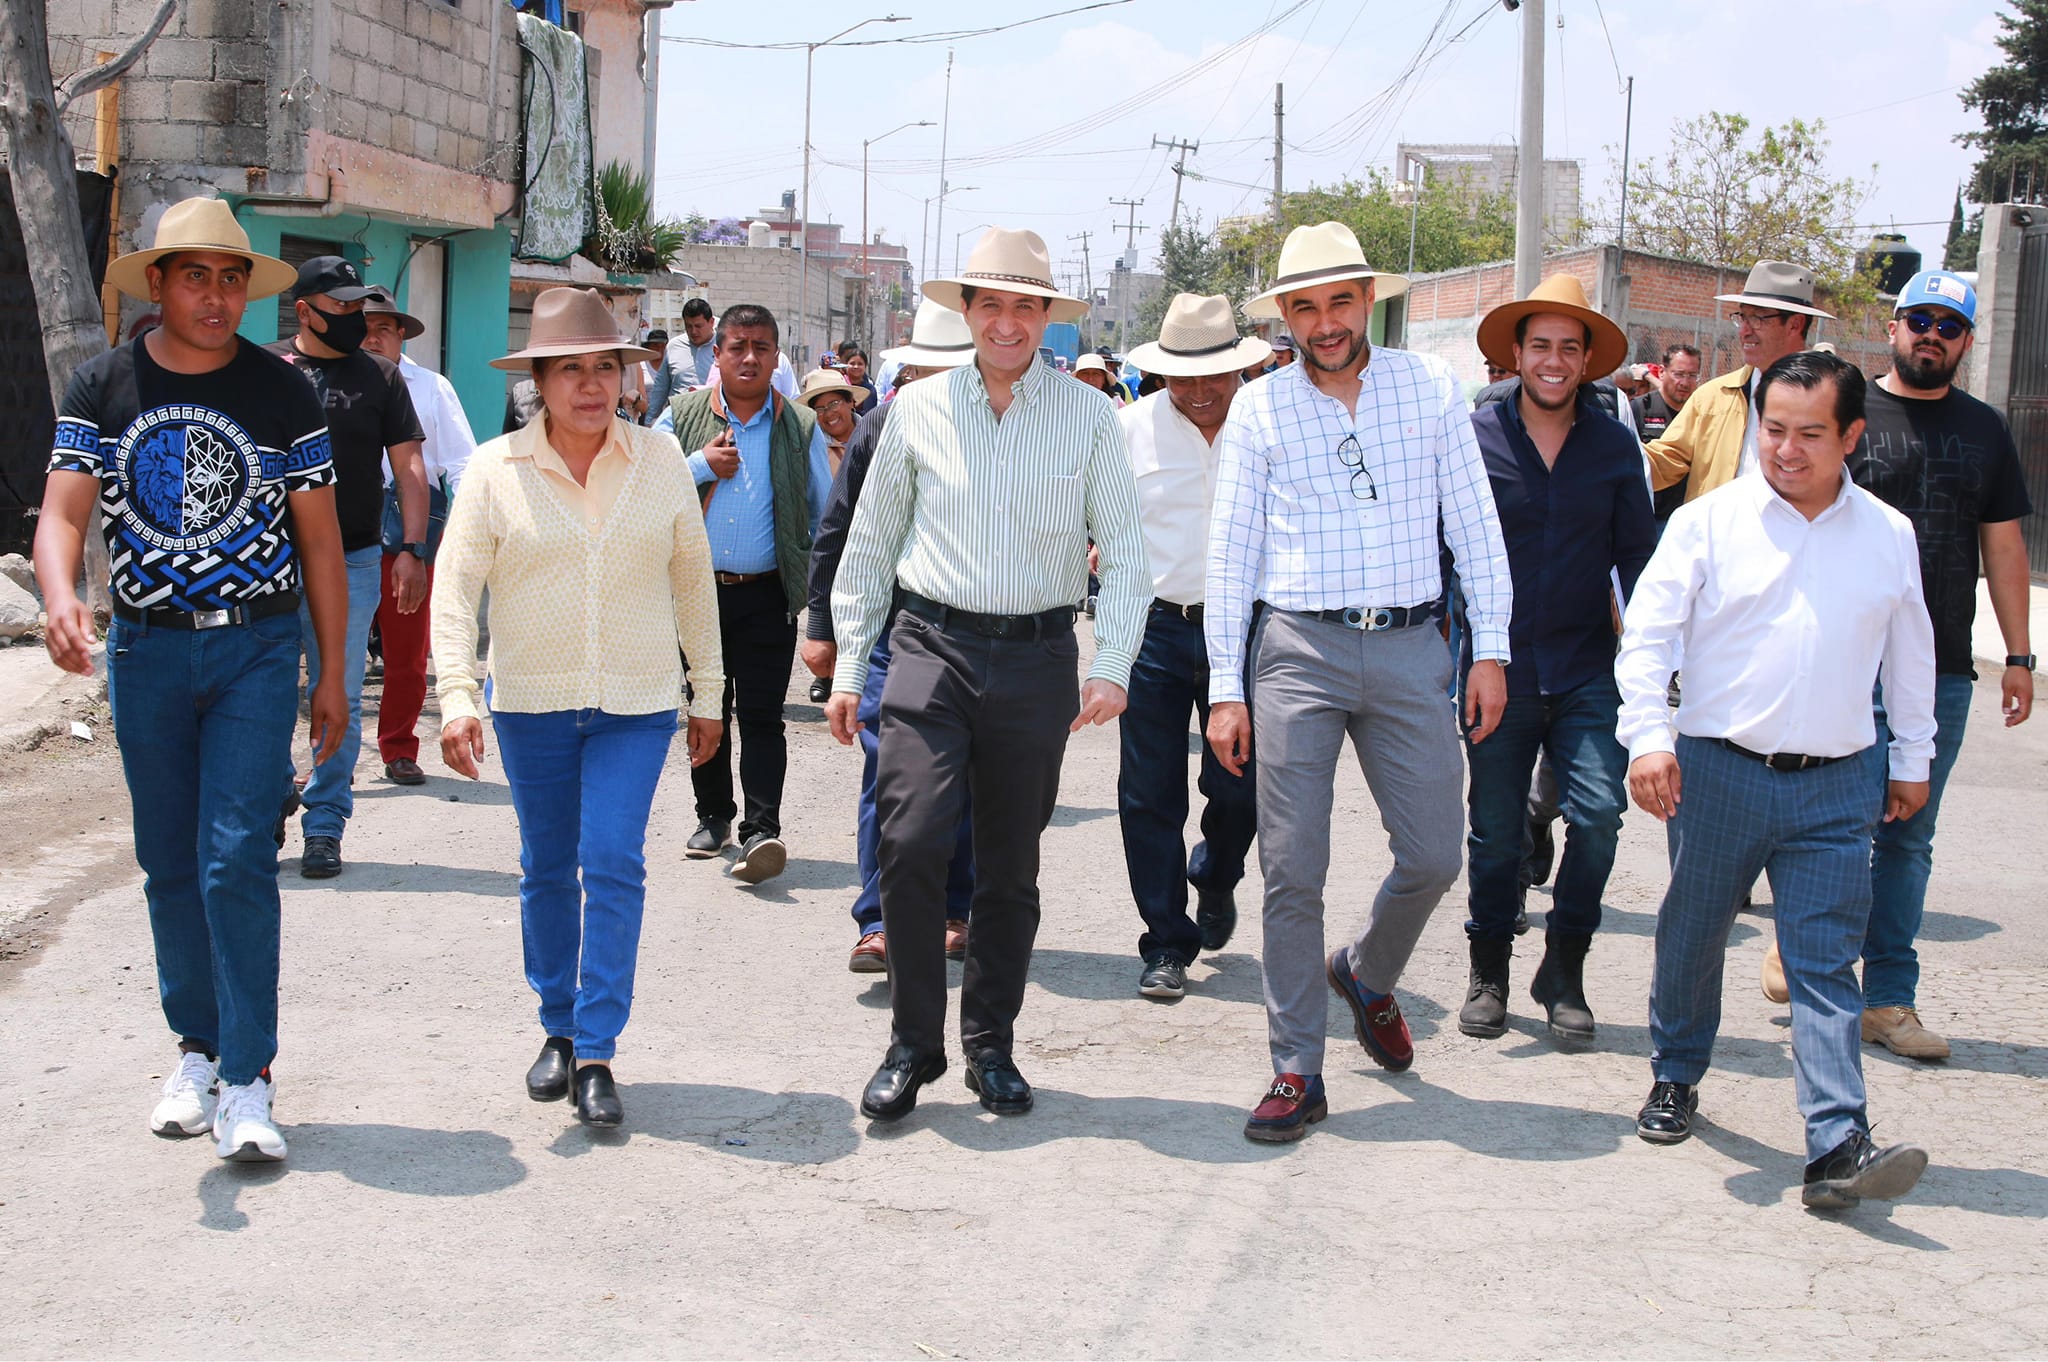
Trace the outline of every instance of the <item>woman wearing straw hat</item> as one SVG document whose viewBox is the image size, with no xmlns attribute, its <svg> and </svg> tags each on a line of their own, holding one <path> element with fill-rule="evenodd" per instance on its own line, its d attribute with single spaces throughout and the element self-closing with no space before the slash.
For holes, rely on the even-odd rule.
<svg viewBox="0 0 2048 1362">
<path fill-rule="evenodd" d="M 115 617 L 107 641 L 108 682 L 155 948 L 161 1005 L 182 1052 L 149 1122 L 159 1136 L 213 1134 L 222 1159 L 282 1160 L 287 1145 L 273 1118 L 270 1065 L 276 1054 L 280 933 L 275 824 L 277 774 L 288 766 L 297 712 L 300 589 L 304 588 L 318 641 L 331 657 L 341 652 L 348 602 L 325 414 L 311 385 L 288 364 L 236 335 L 247 302 L 281 293 L 296 277 L 290 265 L 257 253 L 225 202 L 190 198 L 165 210 L 150 248 L 121 256 L 107 267 L 107 283 L 157 306 L 162 324 L 75 371 L 60 406 L 34 558 L 48 613 L 46 647 L 58 667 L 89 674 L 94 620 L 75 592 L 89 517 L 97 498 L 111 559 Z M 311 723 L 316 762 L 338 749 L 349 719 L 340 673 L 330 670 L 311 691 Z"/>
<path fill-rule="evenodd" d="M 530 372 L 543 404 L 536 420 L 479 448 L 445 532 L 432 611 L 444 758 L 453 770 L 475 779 L 485 748 L 474 663 L 480 596 L 490 586 L 490 684 L 487 692 L 521 834 L 521 903 L 525 966 L 547 1040 L 527 1076 L 528 1094 L 540 1102 L 573 1095 L 578 1118 L 591 1126 L 616 1126 L 624 1115 L 609 1068 L 630 1009 L 645 886 L 644 838 L 651 803 L 673 735 L 687 666 L 692 698 L 686 743 L 694 765 L 719 746 L 723 666 L 708 546 L 691 473 L 674 438 L 616 416 L 625 366 L 654 352 L 629 344 L 597 291 L 555 287 L 538 295 L 527 347 L 490 362 L 499 369 Z"/>
<path fill-rule="evenodd" d="M 1107 361 L 1100 354 L 1091 353 L 1080 356 L 1072 371 L 1074 377 L 1110 397 L 1113 403 L 1120 409 L 1126 405 L 1125 394 L 1115 381 L 1110 372 Z"/>
<path fill-rule="evenodd" d="M 869 390 L 847 381 L 838 370 L 820 368 L 804 376 L 797 399 L 810 408 L 818 418 L 818 425 L 826 436 L 829 464 L 835 476 L 845 456 L 848 441 L 852 438 L 860 411 L 871 395 Z"/>
</svg>

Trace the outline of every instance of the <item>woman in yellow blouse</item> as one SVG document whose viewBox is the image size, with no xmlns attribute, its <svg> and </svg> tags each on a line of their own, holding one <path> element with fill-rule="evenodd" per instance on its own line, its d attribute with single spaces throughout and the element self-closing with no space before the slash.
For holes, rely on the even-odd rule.
<svg viewBox="0 0 2048 1362">
<path fill-rule="evenodd" d="M 693 766 L 719 747 L 724 680 L 716 598 L 701 511 L 688 467 L 674 437 L 616 417 L 625 370 L 654 353 L 629 344 L 597 292 L 556 287 L 538 295 L 528 347 L 491 362 L 495 368 L 530 372 L 543 403 L 541 417 L 477 450 L 442 541 L 431 618 L 445 762 L 473 779 L 485 750 L 474 665 L 479 599 L 490 588 L 488 700 L 521 834 L 523 958 L 547 1041 L 526 1079 L 533 1100 L 574 1099 L 578 1118 L 590 1126 L 615 1126 L 624 1116 L 609 1067 L 629 1012 L 645 894 L 644 837 L 652 800 L 677 725 L 686 656 L 693 697 L 686 741 Z"/>
</svg>

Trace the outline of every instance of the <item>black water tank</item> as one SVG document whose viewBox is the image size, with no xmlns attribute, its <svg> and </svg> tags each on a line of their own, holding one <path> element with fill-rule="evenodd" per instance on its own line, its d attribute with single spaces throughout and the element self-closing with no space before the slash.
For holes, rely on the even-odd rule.
<svg viewBox="0 0 2048 1362">
<path fill-rule="evenodd" d="M 1856 255 L 1858 272 L 1874 274 L 1879 292 L 1895 296 L 1901 293 L 1912 276 L 1921 270 L 1922 254 L 1910 245 L 1902 233 L 1874 233 L 1870 240 Z"/>
</svg>

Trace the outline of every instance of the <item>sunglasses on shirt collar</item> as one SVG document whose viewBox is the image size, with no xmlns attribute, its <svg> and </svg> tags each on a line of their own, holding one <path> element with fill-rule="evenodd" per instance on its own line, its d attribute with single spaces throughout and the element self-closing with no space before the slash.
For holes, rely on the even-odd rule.
<svg viewBox="0 0 2048 1362">
<path fill-rule="evenodd" d="M 1903 314 L 1903 320 L 1913 334 L 1923 335 L 1931 330 L 1944 341 L 1953 341 L 1971 329 L 1969 324 L 1959 318 L 1951 316 L 1938 317 L 1933 313 L 1922 310 L 1914 310 Z"/>
</svg>

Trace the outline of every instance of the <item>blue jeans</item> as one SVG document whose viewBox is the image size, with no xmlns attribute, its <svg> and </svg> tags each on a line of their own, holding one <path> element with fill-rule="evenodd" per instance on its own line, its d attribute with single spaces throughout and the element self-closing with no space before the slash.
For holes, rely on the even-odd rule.
<svg viewBox="0 0 2048 1362">
<path fill-rule="evenodd" d="M 1207 725 L 1209 673 L 1202 626 L 1156 605 L 1148 616 L 1143 641 L 1130 676 L 1127 707 L 1120 719 L 1119 817 L 1132 896 L 1147 927 L 1137 945 L 1142 958 L 1164 953 L 1185 966 L 1194 962 L 1201 949 L 1201 932 L 1187 912 L 1188 890 L 1229 891 L 1243 878 L 1246 858 L 1257 830 L 1254 770 L 1248 762 L 1242 775 L 1231 775 L 1202 740 L 1197 786 L 1205 801 L 1200 824 L 1202 839 L 1189 856 L 1183 834 L 1189 810 L 1188 755 L 1190 715 L 1199 734 Z"/>
<path fill-rule="evenodd" d="M 115 621 L 107 643 L 109 697 L 131 802 L 137 859 L 143 871 L 164 1016 L 173 1031 L 219 1056 L 224 1083 L 252 1083 L 275 1058 L 280 938 L 280 905 L 273 826 L 277 818 L 276 772 L 288 765 L 296 717 L 299 621 L 286 614 L 252 623 L 202 631 L 174 631 Z"/>
<path fill-rule="evenodd" d="M 881 697 L 892 655 L 887 627 L 870 652 L 869 669 L 857 711 L 864 760 L 857 814 L 857 863 L 862 885 L 851 910 L 859 935 L 882 930 L 880 894 L 879 827 L 874 804 L 881 722 Z M 974 883 L 972 827 L 972 797 L 967 798 L 945 884 L 946 918 L 950 921 L 968 921 Z"/>
<path fill-rule="evenodd" d="M 593 710 L 497 714 L 492 718 L 519 825 L 523 947 L 527 980 L 540 999 L 539 1020 L 547 1036 L 570 1038 L 580 1059 L 611 1060 L 629 1015 L 645 896 L 645 834 L 652 801 L 678 722 L 676 710 L 624 716 Z"/>
<path fill-rule="evenodd" d="M 352 782 L 361 745 L 361 705 L 369 632 L 382 595 L 382 547 L 376 545 L 344 554 L 348 585 L 348 607 L 342 675 L 348 718 L 344 739 L 332 757 L 316 766 L 303 793 L 304 809 L 301 826 L 303 835 L 341 838 L 353 809 Z M 320 682 L 323 664 L 309 606 L 301 605 L 300 621 L 309 690 Z"/>
<path fill-rule="evenodd" d="M 1878 823 L 1873 840 L 1871 868 L 1873 902 L 1862 954 L 1865 1007 L 1916 1007 L 1919 964 L 1914 943 L 1921 925 L 1932 862 L 1932 846 L 1942 794 L 1962 746 L 1974 688 L 1970 676 L 1945 674 L 1936 676 L 1935 713 L 1937 728 L 1927 804 L 1909 820 Z M 1875 717 L 1877 737 L 1872 764 L 1881 790 L 1888 783 L 1888 746 L 1892 738 L 1880 697 Z"/>
<path fill-rule="evenodd" d="M 1509 696 L 1501 725 L 1481 743 L 1469 743 L 1468 936 L 1477 939 L 1511 941 L 1521 898 L 1521 875 L 1533 772 L 1540 752 L 1548 755 L 1568 827 L 1546 924 L 1548 931 L 1589 936 L 1600 927 L 1602 896 L 1615 860 L 1626 795 L 1627 753 L 1614 737 L 1620 697 L 1612 675 L 1601 675 L 1571 690 L 1549 695 Z"/>
</svg>

